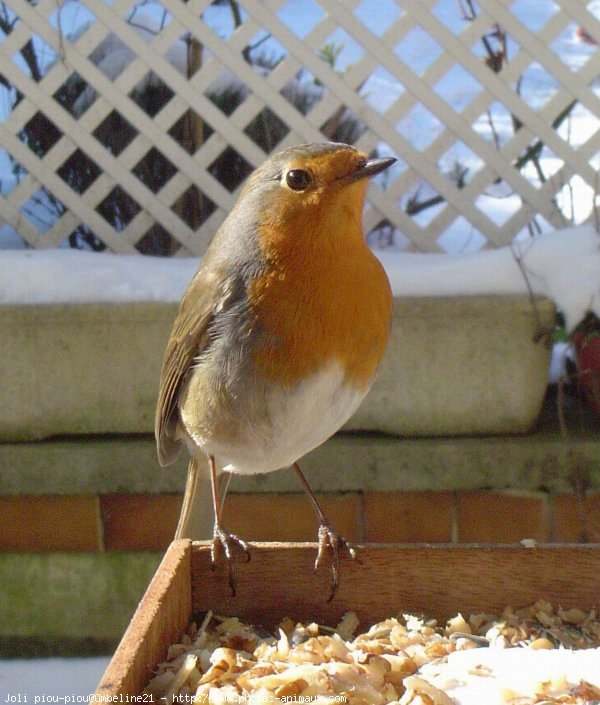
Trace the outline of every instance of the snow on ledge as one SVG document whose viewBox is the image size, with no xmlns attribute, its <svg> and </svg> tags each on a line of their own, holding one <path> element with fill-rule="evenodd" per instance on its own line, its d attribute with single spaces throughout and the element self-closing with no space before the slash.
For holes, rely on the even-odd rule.
<svg viewBox="0 0 600 705">
<path fill-rule="evenodd" d="M 378 255 L 388 273 L 396 296 L 437 296 L 533 294 L 549 298 L 564 315 L 569 332 L 591 311 L 600 316 L 600 237 L 593 226 L 587 225 L 546 233 L 533 238 L 516 242 L 511 246 L 464 255 L 429 254 L 408 253 L 397 255 L 385 253 Z"/>
<path fill-rule="evenodd" d="M 174 302 L 179 301 L 186 287 L 199 265 L 199 258 L 172 258 L 146 257 L 139 255 L 119 255 L 111 253 L 96 253 L 72 249 L 50 250 L 0 250 L 0 304 L 85 303 L 114 303 L 144 301 L 157 301 Z"/>
<path fill-rule="evenodd" d="M 533 293 L 551 299 L 565 316 L 567 327 L 571 331 L 590 310 L 600 316 L 600 237 L 593 226 L 587 225 L 551 232 L 501 248 L 464 255 L 398 253 L 379 252 L 378 256 L 389 275 L 394 295 L 398 297 L 504 295 Z M 108 303 L 142 301 L 178 302 L 199 264 L 198 258 L 159 258 L 60 249 L 56 250 L 5 250 L 0 253 L 0 304 L 75 303 Z"/>
</svg>

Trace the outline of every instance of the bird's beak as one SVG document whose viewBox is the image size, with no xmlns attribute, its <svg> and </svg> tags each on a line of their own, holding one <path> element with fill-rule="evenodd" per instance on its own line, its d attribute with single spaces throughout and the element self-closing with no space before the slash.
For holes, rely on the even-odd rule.
<svg viewBox="0 0 600 705">
<path fill-rule="evenodd" d="M 397 161 L 395 157 L 387 157 L 385 158 L 371 159 L 360 165 L 358 169 L 343 177 L 340 180 L 346 183 L 350 183 L 365 178 L 370 178 L 383 171 Z"/>
</svg>

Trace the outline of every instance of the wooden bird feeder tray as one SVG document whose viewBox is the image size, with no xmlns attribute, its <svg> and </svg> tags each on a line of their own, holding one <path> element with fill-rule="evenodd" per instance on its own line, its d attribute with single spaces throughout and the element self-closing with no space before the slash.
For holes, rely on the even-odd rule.
<svg viewBox="0 0 600 705">
<path fill-rule="evenodd" d="M 499 613 L 507 606 L 520 607 L 544 599 L 557 606 L 587 610 L 600 606 L 600 545 L 489 546 L 407 545 L 369 545 L 361 548 L 362 565 L 345 559 L 342 563 L 340 588 L 333 602 L 327 603 L 330 574 L 322 567 L 316 575 L 312 572 L 317 546 L 305 543 L 253 543 L 252 559 L 249 563 L 236 562 L 237 596 L 230 596 L 226 567 L 221 563 L 214 572 L 210 568 L 209 543 L 180 540 L 172 543 L 135 614 L 97 689 L 97 695 L 139 695 L 150 679 L 155 666 L 165 659 L 169 645 L 179 641 L 194 614 L 211 610 L 217 614 L 235 616 L 255 624 L 272 627 L 284 618 L 335 625 L 348 610 L 355 611 L 364 627 L 402 612 L 427 615 L 443 621 L 459 612 L 467 615 L 480 612 Z"/>
</svg>

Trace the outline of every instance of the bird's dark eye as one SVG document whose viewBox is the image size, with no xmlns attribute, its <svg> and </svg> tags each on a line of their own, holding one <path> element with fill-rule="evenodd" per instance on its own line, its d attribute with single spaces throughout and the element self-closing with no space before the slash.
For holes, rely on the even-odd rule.
<svg viewBox="0 0 600 705">
<path fill-rule="evenodd" d="M 292 169 L 286 173 L 286 183 L 292 190 L 301 191 L 306 189 L 310 185 L 311 179 L 310 175 L 307 171 L 300 169 Z"/>
</svg>

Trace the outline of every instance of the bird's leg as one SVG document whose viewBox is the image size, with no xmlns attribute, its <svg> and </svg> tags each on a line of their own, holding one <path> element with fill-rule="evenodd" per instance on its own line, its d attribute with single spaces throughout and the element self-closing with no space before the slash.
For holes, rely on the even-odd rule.
<svg viewBox="0 0 600 705">
<path fill-rule="evenodd" d="M 335 595 L 339 586 L 339 570 L 342 552 L 346 551 L 353 560 L 358 560 L 358 554 L 355 546 L 339 535 L 320 506 L 317 499 L 301 469 L 297 461 L 293 467 L 316 513 L 319 522 L 318 539 L 318 550 L 314 568 L 316 572 L 326 551 L 330 554 L 332 576 L 331 591 L 327 602 L 331 601 Z"/>
<path fill-rule="evenodd" d="M 209 456 L 210 471 L 213 507 L 215 515 L 215 520 L 212 544 L 211 547 L 211 560 L 213 571 L 216 566 L 217 551 L 219 547 L 223 550 L 227 562 L 229 579 L 229 584 L 233 597 L 236 593 L 236 581 L 233 566 L 233 554 L 232 549 L 236 546 L 242 550 L 248 562 L 251 556 L 247 542 L 241 539 L 236 535 L 229 532 L 222 525 L 222 512 L 223 504 L 220 500 L 219 496 L 216 463 L 214 456 Z"/>
</svg>

